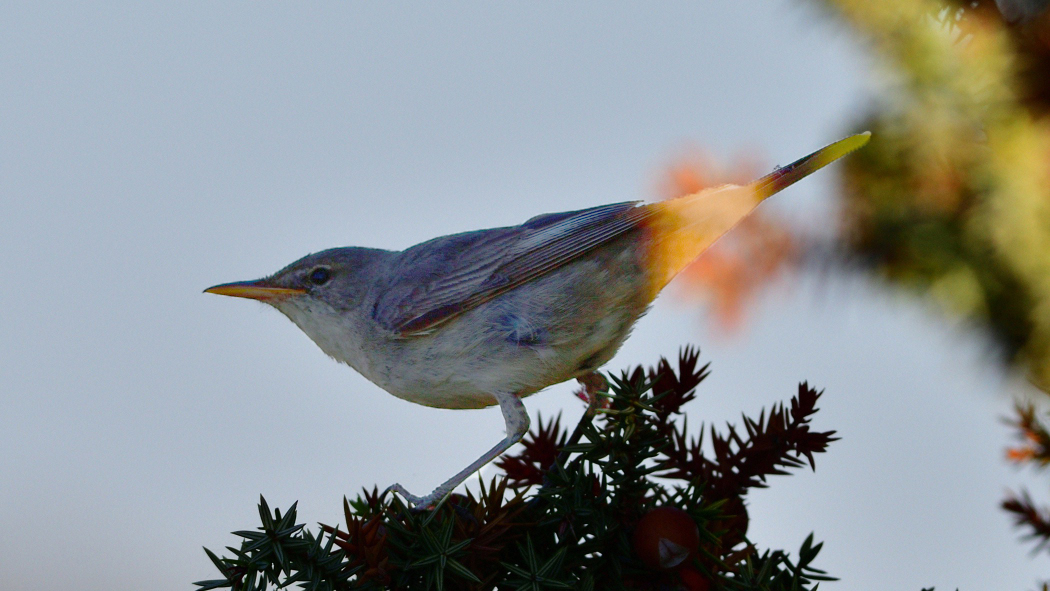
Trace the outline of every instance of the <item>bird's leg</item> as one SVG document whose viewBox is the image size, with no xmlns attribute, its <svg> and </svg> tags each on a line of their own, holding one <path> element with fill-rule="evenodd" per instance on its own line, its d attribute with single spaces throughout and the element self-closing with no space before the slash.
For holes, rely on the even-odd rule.
<svg viewBox="0 0 1050 591">
<path fill-rule="evenodd" d="M 530 424 L 530 418 L 520 399 L 517 395 L 509 393 L 498 393 L 494 395 L 499 403 L 505 421 L 507 434 L 503 440 L 467 467 L 439 486 L 431 493 L 423 497 L 418 497 L 410 494 L 399 484 L 394 484 L 386 490 L 402 495 L 414 508 L 421 509 L 433 507 L 465 480 L 485 465 L 500 455 L 520 440 L 528 431 Z"/>
<path fill-rule="evenodd" d="M 592 372 L 576 378 L 582 386 L 580 390 L 576 392 L 576 396 L 588 403 L 587 413 L 591 415 L 609 407 L 610 401 L 606 398 L 599 397 L 597 393 L 608 390 L 608 382 L 599 372 Z"/>
</svg>

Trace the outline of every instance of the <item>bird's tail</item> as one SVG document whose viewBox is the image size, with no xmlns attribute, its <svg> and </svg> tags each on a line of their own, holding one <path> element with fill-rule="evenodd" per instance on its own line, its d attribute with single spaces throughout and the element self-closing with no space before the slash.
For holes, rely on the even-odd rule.
<svg viewBox="0 0 1050 591">
<path fill-rule="evenodd" d="M 834 161 L 866 144 L 871 136 L 869 131 L 842 139 L 756 180 L 746 186 L 728 185 L 706 189 L 697 193 L 645 206 L 652 209 L 645 224 L 651 233 L 649 260 L 651 265 L 654 294 L 719 238 L 743 219 L 762 201 Z"/>
</svg>

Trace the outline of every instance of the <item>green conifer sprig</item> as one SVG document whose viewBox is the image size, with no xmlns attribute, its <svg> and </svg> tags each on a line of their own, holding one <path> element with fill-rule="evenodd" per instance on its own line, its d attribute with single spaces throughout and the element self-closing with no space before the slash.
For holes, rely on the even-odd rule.
<svg viewBox="0 0 1050 591">
<path fill-rule="evenodd" d="M 755 419 L 744 417 L 743 429 L 709 430 L 710 450 L 704 449 L 703 433 L 688 437 L 681 406 L 692 401 L 709 368 L 698 364 L 698 351 L 688 348 L 680 354 L 676 368 L 665 359 L 647 370 L 640 367 L 609 377 L 608 409 L 595 415 L 588 413 L 569 435 L 557 418 L 539 421 L 522 445 L 496 463 L 506 473 L 463 494 L 454 494 L 433 511 L 411 511 L 398 497 L 373 490 L 343 501 L 343 523 L 337 526 L 322 525 L 317 535 L 295 521 L 295 504 L 283 514 L 260 501 L 261 526 L 255 531 L 234 532 L 243 542 L 222 559 L 206 549 L 222 578 L 196 583 L 200 589 L 232 588 L 238 590 L 295 587 L 311 590 L 374 589 L 414 590 L 567 589 L 637 590 L 714 589 L 813 589 L 828 576 L 811 565 L 821 547 L 808 537 L 792 561 L 784 550 L 760 549 L 747 540 L 748 518 L 743 500 L 748 489 L 767 486 L 767 478 L 807 465 L 835 439 L 832 432 L 815 432 L 809 427 L 820 394 L 803 384 L 789 405 L 779 405 Z M 700 543 L 684 562 L 667 569 L 652 566 L 639 556 L 634 538 L 641 519 L 656 508 L 677 508 L 696 525 Z"/>
</svg>

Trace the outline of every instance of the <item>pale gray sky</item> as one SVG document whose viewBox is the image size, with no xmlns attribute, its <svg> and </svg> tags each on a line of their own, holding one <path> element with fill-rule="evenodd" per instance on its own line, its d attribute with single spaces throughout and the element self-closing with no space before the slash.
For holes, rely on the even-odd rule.
<svg viewBox="0 0 1050 591">
<path fill-rule="evenodd" d="M 244 3 L 210 2 L 6 3 L 0 10 L 0 304 L 0 575 L 10 590 L 179 589 L 215 574 L 201 549 L 235 543 L 228 531 L 255 526 L 258 494 L 281 508 L 298 499 L 304 521 L 339 521 L 341 495 L 396 481 L 424 493 L 503 437 L 499 410 L 447 411 L 424 408 L 393 398 L 325 356 L 286 319 L 259 304 L 200 294 L 210 284 L 264 275 L 310 251 L 348 244 L 400 248 L 449 232 L 517 223 L 538 213 L 652 196 L 661 166 L 694 143 L 727 157 L 754 149 L 771 165 L 789 161 L 849 132 L 871 89 L 871 67 L 853 35 L 802 2 L 744 0 L 609 7 L 596 3 L 538 8 L 532 3 L 456 4 L 440 9 L 405 3 Z M 986 366 L 973 336 L 908 298 L 882 293 L 860 280 L 809 278 L 759 303 L 744 334 L 725 338 L 701 311 L 664 296 L 608 369 L 618 370 L 698 343 L 713 369 L 689 420 L 729 420 L 791 396 L 802 379 L 827 391 L 815 426 L 842 434 L 813 472 L 778 479 L 751 497 L 751 535 L 758 544 L 794 549 L 811 530 L 827 544 L 817 565 L 843 579 L 827 589 L 1024 589 L 1049 570 L 1045 556 L 1032 558 L 997 505 L 1005 491 L 1028 480 L 1040 493 L 1043 484 L 1002 464 L 1008 432 L 998 421 L 1021 386 Z M 781 195 L 772 206 L 817 227 L 832 223 L 826 206 L 833 168 Z M 580 404 L 563 384 L 528 399 L 530 413 L 580 415 Z"/>
</svg>

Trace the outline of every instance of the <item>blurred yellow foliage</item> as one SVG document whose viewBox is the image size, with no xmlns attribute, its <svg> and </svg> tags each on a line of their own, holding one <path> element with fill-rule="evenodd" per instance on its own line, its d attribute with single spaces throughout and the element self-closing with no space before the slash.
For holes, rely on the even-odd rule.
<svg viewBox="0 0 1050 591">
<path fill-rule="evenodd" d="M 882 70 L 883 88 L 861 126 L 873 129 L 872 145 L 846 161 L 842 231 L 843 244 L 885 279 L 927 292 L 951 311 L 986 324 L 1009 360 L 1015 362 L 1044 390 L 1050 389 L 1050 136 L 1048 79 L 1050 72 L 1050 14 L 1020 25 L 1008 25 L 992 1 L 948 3 L 928 0 L 822 0 L 824 4 L 865 37 Z"/>
</svg>

